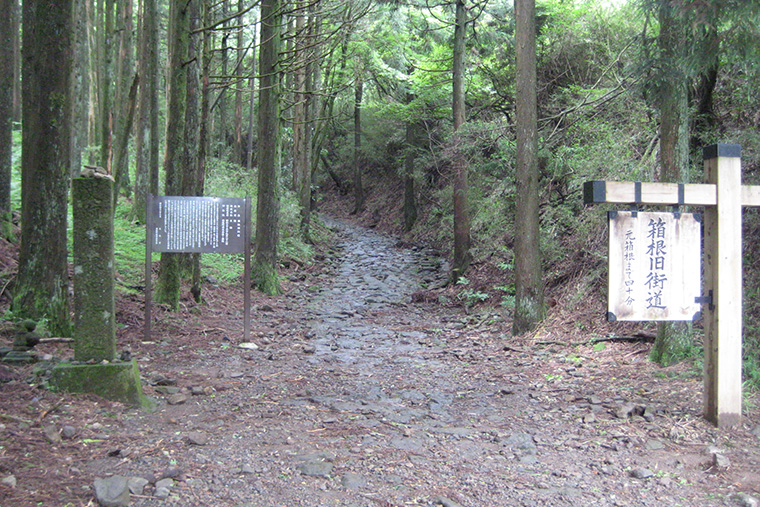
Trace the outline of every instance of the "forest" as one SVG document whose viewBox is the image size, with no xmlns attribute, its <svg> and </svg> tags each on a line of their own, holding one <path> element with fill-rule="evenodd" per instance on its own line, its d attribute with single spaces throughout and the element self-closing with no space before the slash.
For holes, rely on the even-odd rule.
<svg viewBox="0 0 760 507">
<path fill-rule="evenodd" d="M 322 205 L 342 201 L 353 216 L 413 243 L 435 246 L 451 263 L 449 290 L 438 299 L 501 308 L 515 335 L 532 332 L 554 316 L 601 311 L 606 278 L 604 207 L 584 208 L 581 185 L 588 180 L 702 182 L 702 148 L 713 143 L 735 143 L 742 147 L 743 183 L 752 185 L 758 177 L 757 132 L 760 6 L 739 0 L 524 1 L 384 2 L 335 0 L 253 1 L 70 0 L 54 3 L 2 0 L 0 100 L 0 207 L 5 241 L 19 246 L 18 273 L 3 272 L 9 319 L 44 320 L 54 335 L 70 335 L 68 213 L 70 181 L 86 169 L 111 174 L 116 184 L 117 220 L 127 229 L 144 225 L 146 195 L 252 195 L 255 203 L 254 283 L 265 295 L 281 293 L 278 271 L 289 262 L 310 263 L 321 239 L 313 218 Z M 760 301 L 756 289 L 760 275 L 754 240 L 760 220 L 752 209 L 744 211 L 744 367 L 747 386 L 760 385 Z M 157 300 L 177 309 L 182 284 L 191 284 L 196 298 L 201 298 L 203 260 L 163 253 L 158 264 Z M 664 365 L 700 355 L 701 325 L 658 324 L 651 359 Z M 129 240 L 117 238 L 124 258 Z M 137 280 L 122 280 L 121 287 L 141 285 Z"/>
<path fill-rule="evenodd" d="M 760 428 L 760 215 L 751 206 L 742 209 L 742 369 L 739 424 L 729 432 L 708 424 L 700 382 L 709 369 L 704 322 L 608 322 L 608 211 L 706 212 L 708 206 L 584 204 L 584 183 L 594 181 L 705 183 L 709 175 L 703 149 L 716 144 L 740 146 L 742 184 L 760 186 L 760 2 L 739 0 L 128 0 L 0 1 L 0 160 L 0 504 L 7 505 L 205 505 L 428 505 L 757 505 Z M 77 183 L 92 176 L 113 182 L 106 221 L 113 229 L 114 319 L 120 362 L 140 365 L 139 382 L 157 406 L 146 412 L 90 394 L 63 393 L 47 382 L 52 370 L 71 356 L 77 297 L 73 220 Z M 241 340 L 243 255 L 145 252 L 149 196 L 249 197 L 252 204 L 253 333 Z M 155 288 L 154 336 L 143 336 L 147 271 Z M 31 360 L 8 365 L 20 346 Z"/>
</svg>

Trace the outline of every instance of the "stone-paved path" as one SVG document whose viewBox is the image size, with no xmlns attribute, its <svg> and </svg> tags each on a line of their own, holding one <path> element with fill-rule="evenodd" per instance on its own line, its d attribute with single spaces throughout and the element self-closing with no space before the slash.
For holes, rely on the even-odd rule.
<svg viewBox="0 0 760 507">
<path fill-rule="evenodd" d="M 188 387 L 209 389 L 172 406 L 163 402 L 157 413 L 135 416 L 127 428 L 135 435 L 128 459 L 108 458 L 88 466 L 125 476 L 155 474 L 142 495 L 132 497 L 133 506 L 192 505 L 279 507 L 442 505 L 446 507 L 545 506 L 655 506 L 736 505 L 733 495 L 742 491 L 742 486 L 730 486 L 705 470 L 712 457 L 704 454 L 706 429 L 698 422 L 698 393 L 683 391 L 682 398 L 691 409 L 658 406 L 655 387 L 640 385 L 623 392 L 605 379 L 592 359 L 568 355 L 568 351 L 507 346 L 505 326 L 490 322 L 488 316 L 468 317 L 458 308 L 409 303 L 412 292 L 440 282 L 445 273 L 436 272 L 429 252 L 396 248 L 394 240 L 361 228 L 334 222 L 342 237 L 341 254 L 333 260 L 332 270 L 315 282 L 306 282 L 303 293 L 256 312 L 258 350 L 241 349 L 232 344 L 210 342 L 193 365 L 178 365 L 174 373 Z M 168 475 L 173 481 L 158 499 L 155 479 Z M 615 377 L 622 378 L 638 367 L 622 361 Z M 689 435 L 698 426 L 701 439 Z"/>
</svg>

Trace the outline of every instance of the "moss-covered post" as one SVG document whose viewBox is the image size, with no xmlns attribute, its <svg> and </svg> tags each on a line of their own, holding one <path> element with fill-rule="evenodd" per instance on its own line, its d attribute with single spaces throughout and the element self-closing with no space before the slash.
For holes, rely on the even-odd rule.
<svg viewBox="0 0 760 507">
<path fill-rule="evenodd" d="M 107 399 L 147 408 L 152 405 L 142 392 L 137 364 L 134 359 L 124 362 L 116 360 L 114 285 L 114 242 L 112 194 L 114 183 L 110 176 L 90 171 L 73 180 L 72 191 L 73 202 L 74 296 L 75 319 L 74 340 L 74 363 L 59 363 L 51 372 L 50 383 L 52 387 L 66 391 L 94 393 Z"/>
<path fill-rule="evenodd" d="M 115 324 L 114 315 L 114 274 L 113 207 L 112 203 L 113 181 L 110 177 L 80 177 L 73 180 L 72 192 L 73 202 L 74 304 L 75 314 L 74 343 L 74 357 L 76 361 L 112 361 L 116 356 Z"/>
</svg>

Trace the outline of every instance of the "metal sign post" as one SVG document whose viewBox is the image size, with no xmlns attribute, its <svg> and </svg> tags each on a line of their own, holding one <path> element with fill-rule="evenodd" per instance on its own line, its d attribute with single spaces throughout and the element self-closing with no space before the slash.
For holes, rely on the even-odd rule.
<svg viewBox="0 0 760 507">
<path fill-rule="evenodd" d="M 704 207 L 704 268 L 705 272 L 703 296 L 698 298 L 705 324 L 704 416 L 719 427 L 736 426 L 741 420 L 742 398 L 742 249 L 741 206 L 760 206 L 760 186 L 741 186 L 741 148 L 737 145 L 719 144 L 704 148 L 704 161 L 706 184 L 687 184 L 591 181 L 584 184 L 584 200 L 586 204 L 611 203 L 638 205 L 687 205 Z M 698 278 L 701 273 L 695 272 L 691 275 Z"/>
<path fill-rule="evenodd" d="M 190 253 L 244 253 L 244 340 L 248 340 L 250 332 L 250 309 L 251 203 L 250 198 L 231 198 L 180 196 L 158 196 L 148 195 L 147 204 L 145 284 L 145 318 L 144 331 L 146 340 L 150 340 L 152 316 L 152 252 Z"/>
</svg>

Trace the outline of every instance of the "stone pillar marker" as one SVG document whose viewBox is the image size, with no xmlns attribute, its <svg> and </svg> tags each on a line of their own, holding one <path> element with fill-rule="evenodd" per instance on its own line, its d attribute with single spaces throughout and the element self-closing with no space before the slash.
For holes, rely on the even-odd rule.
<svg viewBox="0 0 760 507">
<path fill-rule="evenodd" d="M 74 360 L 80 362 L 114 360 L 116 356 L 114 285 L 114 254 L 112 197 L 113 183 L 109 178 L 100 177 L 74 178 L 72 186 L 73 214 L 74 218 L 73 243 L 74 265 L 73 269 L 74 295 Z"/>
<path fill-rule="evenodd" d="M 110 176 L 98 173 L 76 178 L 72 181 L 74 258 L 74 302 L 75 316 L 74 339 L 74 363 L 59 363 L 51 372 L 50 385 L 65 391 L 94 393 L 107 399 L 148 408 L 151 402 L 142 393 L 136 361 L 116 361 L 114 286 L 114 239 L 112 195 L 114 182 Z"/>
</svg>

